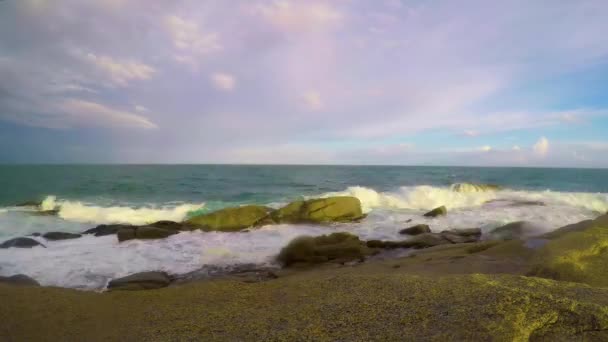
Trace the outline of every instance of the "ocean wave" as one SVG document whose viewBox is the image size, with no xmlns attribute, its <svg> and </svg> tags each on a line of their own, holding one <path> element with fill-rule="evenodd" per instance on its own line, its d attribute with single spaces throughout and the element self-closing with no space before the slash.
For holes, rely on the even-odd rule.
<svg viewBox="0 0 608 342">
<path fill-rule="evenodd" d="M 426 210 L 444 205 L 449 209 L 469 208 L 481 206 L 491 201 L 502 199 L 513 201 L 533 201 L 545 203 L 549 205 L 568 206 L 578 207 L 597 212 L 608 212 L 608 194 L 600 193 L 586 193 L 543 191 L 518 191 L 506 189 L 499 191 L 483 190 L 476 190 L 475 186 L 471 187 L 463 186 L 457 191 L 452 187 L 438 187 L 423 185 L 422 186 L 402 187 L 395 191 L 387 192 L 379 192 L 373 189 L 359 186 L 350 187 L 340 192 L 325 193 L 320 197 L 339 196 L 353 196 L 360 199 L 364 211 L 369 212 L 374 209 L 401 209 Z"/>
<path fill-rule="evenodd" d="M 41 211 L 58 210 L 57 215 L 63 219 L 71 221 L 86 223 L 118 223 L 140 225 L 154 222 L 162 220 L 179 221 L 186 219 L 189 214 L 193 212 L 200 211 L 205 205 L 204 203 L 198 204 L 183 204 L 159 207 L 140 207 L 136 208 L 125 206 L 120 206 L 104 207 L 76 201 L 69 201 L 59 200 L 54 196 L 48 196 L 41 204 Z"/>
</svg>

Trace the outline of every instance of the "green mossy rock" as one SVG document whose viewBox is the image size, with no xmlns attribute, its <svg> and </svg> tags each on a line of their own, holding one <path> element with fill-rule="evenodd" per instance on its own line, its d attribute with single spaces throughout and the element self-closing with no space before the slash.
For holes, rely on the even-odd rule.
<svg viewBox="0 0 608 342">
<path fill-rule="evenodd" d="M 0 286 L 0 315 L 3 339 L 10 341 L 339 341 L 608 341 L 608 290 L 580 284 L 509 275 L 479 275 L 419 276 L 386 271 L 382 274 L 366 272 L 357 267 L 307 272 L 260 283 L 250 284 L 232 280 L 202 282 L 150 291 L 113 291 L 102 294 L 91 292 L 54 288 Z"/>
<path fill-rule="evenodd" d="M 264 206 L 250 205 L 239 207 L 222 209 L 211 213 L 194 217 L 186 221 L 186 224 L 193 226 L 194 229 L 200 229 L 204 231 L 209 231 L 232 232 L 238 231 L 252 227 L 269 215 L 270 209 Z"/>
<path fill-rule="evenodd" d="M 269 215 L 273 223 L 290 223 L 294 224 L 301 223 L 319 223 L 350 222 L 357 221 L 365 217 L 362 211 L 360 199 L 349 196 L 332 197 L 293 202 L 282 208 L 274 211 Z"/>
<path fill-rule="evenodd" d="M 447 215 L 447 209 L 445 206 L 441 206 L 441 207 L 436 208 L 424 214 L 423 216 L 427 217 L 431 217 L 433 218 L 439 216 L 443 216 Z"/>
<path fill-rule="evenodd" d="M 354 260 L 361 260 L 373 252 L 356 236 L 348 233 L 341 232 L 314 237 L 306 236 L 299 237 L 293 240 L 285 247 L 281 251 L 276 259 L 285 266 L 291 266 L 295 264 L 313 264 L 322 263 L 330 261 L 337 261 L 342 262 Z"/>
<path fill-rule="evenodd" d="M 560 234 L 555 234 L 553 239 L 549 240 L 543 247 L 538 250 L 533 260 L 534 267 L 530 275 L 565 281 L 580 282 L 595 286 L 608 287 L 608 273 L 604 272 L 608 269 L 608 225 L 595 226 L 582 230 L 575 230 Z"/>
</svg>

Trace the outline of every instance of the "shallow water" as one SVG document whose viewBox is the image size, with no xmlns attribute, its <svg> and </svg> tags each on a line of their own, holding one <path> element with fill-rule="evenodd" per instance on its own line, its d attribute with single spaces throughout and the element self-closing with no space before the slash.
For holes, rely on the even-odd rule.
<svg viewBox="0 0 608 342">
<path fill-rule="evenodd" d="M 52 231 L 80 232 L 101 223 L 120 223 L 143 224 L 161 220 L 180 221 L 192 215 L 234 205 L 257 203 L 276 207 L 294 199 L 333 195 L 350 195 L 358 197 L 369 217 L 360 223 L 323 227 L 307 225 L 285 225 L 269 226 L 246 233 L 219 233 L 185 232 L 158 241 L 130 241 L 119 244 L 115 236 L 99 237 L 86 236 L 80 239 L 52 242 L 40 239 L 48 248 L 0 250 L 0 275 L 27 274 L 43 284 L 88 289 L 102 289 L 109 279 L 141 271 L 162 270 L 176 274 L 191 272 L 207 265 L 225 266 L 245 263 L 272 264 L 274 257 L 289 240 L 300 235 L 316 235 L 345 230 L 358 234 L 363 239 L 397 239 L 399 230 L 413 224 L 428 223 L 435 232 L 446 229 L 480 227 L 485 231 L 509 222 L 523 220 L 533 222 L 539 231 L 549 231 L 567 224 L 591 218 L 608 210 L 607 170 L 401 167 L 297 166 L 0 166 L 0 215 L 0 240 L 31 234 Z M 17 202 L 40 199 L 45 209 L 59 208 L 58 216 L 39 216 L 32 209 L 13 207 Z M 494 183 L 505 187 L 499 191 L 478 191 L 471 187 L 457 193 L 451 185 L 459 182 Z M 447 216 L 434 219 L 422 218 L 424 211 L 445 204 L 450 212 Z"/>
</svg>

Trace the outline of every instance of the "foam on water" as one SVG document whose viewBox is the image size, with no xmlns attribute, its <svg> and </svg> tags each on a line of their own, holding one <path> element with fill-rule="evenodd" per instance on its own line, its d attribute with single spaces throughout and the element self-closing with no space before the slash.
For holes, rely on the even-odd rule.
<svg viewBox="0 0 608 342">
<path fill-rule="evenodd" d="M 447 229 L 481 227 L 484 232 L 510 222 L 523 220 L 532 222 L 541 231 L 549 231 L 568 224 L 596 217 L 598 213 L 608 210 L 608 198 L 606 194 L 503 190 L 497 191 L 454 191 L 447 187 L 416 186 L 399 188 L 391 192 L 380 192 L 366 187 L 351 187 L 343 191 L 324 195 L 352 195 L 358 197 L 369 214 L 367 218 L 359 223 L 333 226 L 293 225 L 268 226 L 245 233 L 181 232 L 166 239 L 151 241 L 127 241 L 119 244 L 115 236 L 98 237 L 86 236 L 78 239 L 52 242 L 40 239 L 48 248 L 37 247 L 30 249 L 0 249 L 0 275 L 27 274 L 45 285 L 92 289 L 102 289 L 109 279 L 138 272 L 160 270 L 175 274 L 189 273 L 207 265 L 228 266 L 253 263 L 265 265 L 273 262 L 280 249 L 296 236 L 325 234 L 337 231 L 350 231 L 365 240 L 374 239 L 392 240 L 405 238 L 398 231 L 413 224 L 426 223 L 436 232 Z M 202 205 L 172 203 L 153 207 L 103 206 L 48 197 L 41 209 L 59 209 L 59 216 L 37 216 L 18 208 L 4 209 L 0 216 L 0 231 L 4 237 L 23 236 L 34 232 L 61 231 L 78 232 L 100 223 L 113 223 L 118 222 L 140 224 L 161 220 L 181 221 L 192 210 L 200 209 Z M 421 216 L 424 212 L 440 205 L 447 205 L 449 212 L 447 216 L 432 219 Z"/>
<path fill-rule="evenodd" d="M 49 196 L 41 203 L 41 210 L 45 211 L 57 209 L 59 217 L 68 221 L 98 223 L 118 223 L 140 225 L 154 222 L 162 220 L 181 221 L 185 219 L 189 213 L 202 209 L 205 203 L 197 204 L 186 204 L 158 207 L 144 207 L 134 208 L 126 206 L 120 206 L 104 207 L 80 202 L 68 201 L 58 201 L 55 196 Z"/>
</svg>

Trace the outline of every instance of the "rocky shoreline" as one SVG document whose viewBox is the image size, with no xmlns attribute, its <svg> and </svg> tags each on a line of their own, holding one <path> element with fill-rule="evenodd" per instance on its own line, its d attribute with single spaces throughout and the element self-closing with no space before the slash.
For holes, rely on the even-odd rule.
<svg viewBox="0 0 608 342">
<path fill-rule="evenodd" d="M 608 214 L 543 234 L 534 233 L 525 222 L 513 222 L 484 234 L 477 228 L 433 232 L 428 225 L 412 225 L 401 230 L 404 238 L 396 241 L 364 240 L 346 231 L 337 231 L 328 235 L 299 237 L 287 244 L 277 256 L 278 268 L 260 268 L 255 265 L 242 265 L 229 270 L 209 268 L 187 274 L 173 275 L 162 272 L 144 272 L 110 280 L 106 294 L 40 287 L 35 280 L 22 275 L 0 278 L 0 320 L 7 327 L 1 332 L 13 340 L 83 340 L 165 339 L 246 340 L 274 339 L 301 340 L 472 340 L 608 340 L 608 279 L 605 272 L 608 261 Z M 295 202 L 276 210 L 259 206 L 229 208 L 195 217 L 181 223 L 164 221 L 142 226 L 120 225 L 99 225 L 80 234 L 55 232 L 42 235 L 42 239 L 76 239 L 87 233 L 96 236 L 115 235 L 120 242 L 135 239 L 161 239 L 183 231 L 197 229 L 222 232 L 245 231 L 269 224 L 290 223 L 329 224 L 364 220 L 359 201 L 353 197 L 332 197 Z M 38 240 L 23 237 L 0 243 L 0 248 L 43 248 Z M 41 320 L 46 321 L 44 332 L 26 329 Z M 450 215 L 441 207 L 428 212 L 425 216 Z M 111 315 L 118 300 L 126 313 Z M 404 256 L 394 257 L 390 254 L 398 248 L 408 252 Z M 59 322 L 81 318 L 69 328 Z M 130 328 L 118 320 L 128 313 Z M 155 332 L 146 330 L 152 323 Z M 156 308 L 152 317 L 147 310 Z"/>
</svg>

